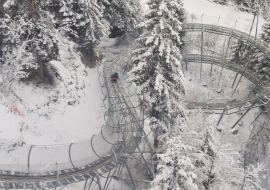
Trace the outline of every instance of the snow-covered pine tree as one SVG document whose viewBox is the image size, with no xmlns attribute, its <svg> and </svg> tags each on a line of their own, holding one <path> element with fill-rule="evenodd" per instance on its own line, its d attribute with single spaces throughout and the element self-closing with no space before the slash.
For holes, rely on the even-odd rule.
<svg viewBox="0 0 270 190">
<path fill-rule="evenodd" d="M 234 42 L 230 48 L 231 48 L 231 61 L 236 62 L 234 63 L 240 64 L 240 62 L 243 56 L 244 58 L 246 54 L 246 52 L 245 54 L 248 45 L 244 42 L 241 40 L 238 40 L 234 41 Z"/>
<path fill-rule="evenodd" d="M 108 28 L 104 21 L 100 6 L 98 5 L 97 0 L 50 0 L 44 8 L 45 9 L 50 11 L 54 16 L 55 22 L 56 20 L 55 27 L 63 32 L 64 34 L 68 36 L 79 45 L 80 50 L 84 52 L 92 48 L 99 43 L 101 37 L 107 34 Z"/>
<path fill-rule="evenodd" d="M 265 189 L 261 187 L 261 182 L 259 174 L 259 172 L 263 171 L 265 167 L 264 163 L 258 163 L 257 166 L 252 165 L 252 164 L 247 166 L 244 173 L 244 178 L 243 183 L 241 188 L 244 190 L 263 190 Z"/>
<path fill-rule="evenodd" d="M 125 33 L 134 33 L 136 26 L 138 23 L 140 19 L 140 13 L 141 9 L 139 1 L 129 0 L 99 0 L 98 2 L 103 6 L 104 16 L 108 21 L 110 23 L 111 29 L 111 34 L 108 36 L 114 38 L 122 35 Z"/>
<path fill-rule="evenodd" d="M 23 58 L 26 60 L 31 60 L 31 64 L 25 65 L 19 61 L 17 64 L 20 64 L 20 78 L 26 78 L 30 75 L 35 76 L 39 76 L 40 79 L 43 79 L 44 63 L 48 62 L 53 59 L 57 59 L 58 51 L 56 36 L 56 30 L 54 29 L 52 16 L 47 12 L 42 10 L 41 7 L 45 4 L 43 0 L 39 1 L 35 1 L 29 0 L 25 1 L 17 0 L 8 0 L 4 5 L 5 9 L 8 14 L 9 15 L 5 17 L 10 17 L 12 27 L 9 27 L 11 35 L 16 35 L 12 37 L 16 40 L 16 47 L 8 42 L 4 45 L 10 44 L 12 51 L 19 51 L 23 52 L 25 56 L 29 56 L 29 58 Z M 21 58 L 22 53 L 17 55 L 13 52 L 14 55 L 19 56 L 18 59 L 22 59 Z M 13 58 L 16 60 L 18 58 Z"/>
<path fill-rule="evenodd" d="M 249 61 L 249 65 L 248 68 L 253 72 L 255 72 L 259 74 L 265 74 L 269 69 L 269 60 L 261 50 L 260 50 L 255 46 L 251 44 L 245 44 L 247 43 L 240 40 L 239 40 L 234 44 L 232 46 L 232 56 L 231 60 L 235 62 L 236 63 L 240 64 L 240 60 L 242 59 L 242 64 L 248 63 L 246 62 Z M 269 23 L 266 23 L 263 27 L 262 32 L 263 30 L 263 33 L 259 35 L 261 39 L 268 44 L 270 43 L 270 27 Z"/>
<path fill-rule="evenodd" d="M 207 182 L 206 180 L 204 184 L 205 190 L 214 190 L 218 189 L 227 190 L 239 190 L 241 187 L 244 174 L 244 169 L 240 167 L 239 166 L 240 162 L 236 161 L 240 158 L 239 154 L 232 145 L 227 143 L 223 143 L 215 150 L 212 159 L 212 163 L 210 166 L 208 173 L 207 172 L 208 177 Z"/>
<path fill-rule="evenodd" d="M 150 190 L 155 190 L 159 189 L 166 190 L 170 189 L 171 190 L 178 190 L 182 189 L 187 190 L 198 190 L 198 186 L 194 182 L 196 175 L 191 171 L 194 166 L 192 165 L 191 160 L 187 157 L 182 155 L 186 150 L 185 146 L 182 142 L 180 137 L 173 137 L 167 141 L 165 145 L 166 149 L 166 153 L 157 155 L 159 162 L 157 167 L 158 171 L 155 179 L 151 182 L 151 186 Z"/>
<path fill-rule="evenodd" d="M 9 67 L 9 70 L 13 72 L 14 77 L 21 78 L 26 78 L 30 75 L 29 71 L 33 69 L 37 69 L 38 68 L 36 60 L 32 53 L 28 51 L 28 47 L 33 43 L 34 37 L 30 36 L 31 32 L 35 29 L 33 22 L 27 22 L 21 17 L 16 17 L 13 21 L 7 14 L 4 18 L 0 19 L 0 34 L 2 41 L 1 40 L 2 60 L 4 66 Z"/>
<path fill-rule="evenodd" d="M 257 9 L 257 7 L 259 7 L 263 5 L 266 1 L 267 0 L 235 0 L 235 1 L 238 6 L 238 7 L 240 10 L 252 13 L 255 13 Z"/>
<path fill-rule="evenodd" d="M 180 50 L 177 48 L 177 44 L 181 44 L 181 39 L 178 31 L 181 31 L 181 23 L 178 18 L 177 14 L 182 10 L 182 0 L 151 0 L 148 2 L 149 10 L 145 16 L 147 20 L 138 24 L 138 28 L 149 30 L 149 35 L 140 37 L 137 41 L 143 45 L 133 52 L 135 55 L 133 59 L 134 66 L 130 72 L 128 73 L 130 81 L 134 82 L 137 86 L 137 93 L 140 95 L 144 95 L 145 99 L 144 105 L 148 116 L 154 119 L 154 123 L 163 133 L 169 130 L 175 123 L 175 119 L 178 117 L 185 117 L 186 115 L 184 108 L 180 106 L 181 98 L 186 92 L 184 81 L 185 81 L 182 70 Z"/>
<path fill-rule="evenodd" d="M 270 44 L 270 23 L 265 23 L 262 27 L 262 32 L 264 33 L 260 34 L 260 38 L 265 42 L 268 44 Z"/>
<path fill-rule="evenodd" d="M 208 179 L 208 172 L 210 167 L 211 169 L 212 159 L 214 154 L 215 148 L 213 144 L 214 142 L 214 138 L 213 119 L 210 115 L 205 115 L 202 111 L 198 110 L 190 111 L 186 125 L 180 123 L 181 127 L 181 131 L 178 132 L 181 137 L 182 142 L 186 145 L 186 151 L 182 154 L 189 158 L 194 166 L 192 172 L 196 174 L 197 178 L 196 177 L 195 182 L 198 186 L 200 190 L 204 190 L 205 189 L 204 185 Z"/>
<path fill-rule="evenodd" d="M 262 75 L 268 72 L 269 68 L 269 60 L 262 51 L 258 49 L 258 48 L 254 46 L 250 46 L 247 51 L 248 52 L 246 56 L 246 60 L 250 60 L 249 69 L 252 71 Z"/>
<path fill-rule="evenodd" d="M 181 123 L 181 130 L 176 134 L 181 137 L 181 140 L 187 150 L 180 154 L 189 158 L 194 166 L 191 171 L 197 176 L 195 182 L 200 190 L 217 190 L 215 189 L 234 190 L 240 189 L 241 185 L 246 188 L 248 186 L 253 187 L 259 187 L 259 180 L 257 174 L 263 168 L 258 166 L 258 169 L 253 169 L 254 167 L 247 168 L 246 172 L 244 174 L 244 169 L 240 166 L 243 164 L 238 161 L 239 155 L 237 151 L 232 145 L 224 143 L 218 146 L 214 135 L 213 120 L 212 116 L 207 116 L 200 110 L 189 111 L 186 126 Z M 243 180 L 246 175 L 247 181 Z"/>
</svg>

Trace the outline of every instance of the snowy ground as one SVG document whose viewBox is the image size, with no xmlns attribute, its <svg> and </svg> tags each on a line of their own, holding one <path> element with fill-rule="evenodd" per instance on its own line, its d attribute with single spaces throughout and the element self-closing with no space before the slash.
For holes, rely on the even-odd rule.
<svg viewBox="0 0 270 190">
<path fill-rule="evenodd" d="M 59 68 L 63 71 L 59 75 L 58 79 L 55 79 L 55 86 L 37 86 L 33 84 L 26 84 L 19 82 L 13 83 L 11 93 L 0 100 L 0 126 L 1 124 L 0 137 L 1 141 L 23 142 L 27 144 L 43 145 L 54 144 L 60 144 L 69 143 L 73 141 L 79 141 L 87 139 L 93 135 L 99 133 L 101 127 L 104 123 L 103 115 L 106 110 L 103 106 L 102 100 L 103 96 L 98 78 L 99 74 L 97 68 L 92 69 L 86 68 L 82 63 L 78 54 L 74 53 L 72 49 L 73 44 L 65 39 L 61 39 L 59 44 L 60 50 L 60 60 L 50 62 L 51 67 L 55 68 Z"/>
</svg>

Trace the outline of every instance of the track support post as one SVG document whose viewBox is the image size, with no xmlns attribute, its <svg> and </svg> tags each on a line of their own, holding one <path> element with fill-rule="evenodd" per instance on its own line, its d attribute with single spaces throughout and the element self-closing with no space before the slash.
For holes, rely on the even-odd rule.
<svg viewBox="0 0 270 190">
<path fill-rule="evenodd" d="M 103 190 L 102 189 L 99 176 L 97 174 L 97 181 L 99 189 L 99 190 Z"/>
<path fill-rule="evenodd" d="M 226 108 L 224 108 L 224 109 L 217 124 L 217 127 L 219 125 L 226 111 Z"/>
<path fill-rule="evenodd" d="M 246 111 L 236 122 L 231 128 L 233 129 L 245 115 L 250 111 L 255 104 L 254 102 L 250 107 L 250 108 L 246 110 Z"/>
<path fill-rule="evenodd" d="M 227 58 L 226 59 L 228 51 L 230 43 L 231 37 L 231 36 L 230 34 L 227 46 L 225 53 L 225 56 L 223 53 L 223 57 L 222 61 L 223 59 L 222 63 L 223 62 L 221 71 L 219 79 L 218 84 L 219 85 L 223 71 L 225 63 L 225 61 Z M 223 49 L 224 51 L 225 45 L 225 41 L 224 44 Z"/>
<path fill-rule="evenodd" d="M 124 162 L 126 166 L 128 172 L 131 180 L 132 182 L 132 184 L 134 188 L 134 190 L 136 190 L 135 182 L 134 181 L 132 177 L 132 175 L 126 162 L 126 159 Z"/>
<path fill-rule="evenodd" d="M 204 32 L 204 28 L 202 28 L 201 37 L 201 60 L 200 73 L 200 81 L 202 77 L 202 67 L 203 53 L 203 38 L 204 34 L 203 36 Z"/>
<path fill-rule="evenodd" d="M 254 88 L 253 88 L 248 96 L 249 98 L 252 93 L 253 95 L 253 92 L 261 82 L 263 79 L 268 73 L 269 72 L 266 72 L 257 83 Z"/>
<path fill-rule="evenodd" d="M 57 171 L 57 185 L 55 186 L 59 186 L 59 161 L 56 161 Z"/>
</svg>

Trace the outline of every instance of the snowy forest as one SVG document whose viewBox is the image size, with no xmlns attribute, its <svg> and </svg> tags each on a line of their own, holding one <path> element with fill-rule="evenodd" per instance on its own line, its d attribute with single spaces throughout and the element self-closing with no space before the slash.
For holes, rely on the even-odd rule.
<svg viewBox="0 0 270 190">
<path fill-rule="evenodd" d="M 0 0 L 0 118 L 0 189 L 131 190 L 270 190 L 270 101 L 270 0 Z"/>
</svg>

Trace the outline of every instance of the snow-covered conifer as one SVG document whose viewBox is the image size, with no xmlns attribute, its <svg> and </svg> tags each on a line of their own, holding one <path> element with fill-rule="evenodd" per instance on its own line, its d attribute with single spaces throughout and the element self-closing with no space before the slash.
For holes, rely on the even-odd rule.
<svg viewBox="0 0 270 190">
<path fill-rule="evenodd" d="M 263 170 L 265 167 L 264 163 L 258 163 L 257 166 L 251 165 L 253 164 L 248 165 L 246 169 L 245 170 L 244 174 L 244 178 L 243 182 L 242 187 L 243 190 L 263 190 L 265 189 L 261 187 L 261 182 L 259 174 L 259 172 L 263 171 Z"/>
<path fill-rule="evenodd" d="M 270 44 L 270 23 L 265 23 L 262 28 L 262 32 L 263 32 L 260 36 L 261 39 L 268 44 Z"/>
<path fill-rule="evenodd" d="M 213 124 L 213 116 L 206 115 L 201 111 L 199 110 L 189 111 L 188 117 L 188 121 L 186 125 L 181 124 L 181 130 L 177 133 L 181 138 L 182 143 L 186 146 L 186 151 L 181 153 L 182 155 L 188 157 L 191 161 L 194 166 L 191 171 L 196 174 L 197 178 L 196 177 L 195 182 L 200 190 L 214 190 L 218 189 L 231 190 L 235 190 L 240 189 L 243 183 L 244 175 L 244 170 L 239 161 L 240 156 L 236 149 L 232 145 L 227 143 L 223 143 L 219 144 L 215 138 Z"/>
<path fill-rule="evenodd" d="M 2 36 L 1 49 L 3 54 L 2 57 L 3 64 L 9 67 L 10 71 L 12 71 L 17 78 L 27 78 L 29 74 L 29 70 L 38 68 L 36 60 L 32 53 L 28 51 L 28 47 L 33 41 L 33 36 L 30 37 L 31 31 L 34 30 L 34 25 L 30 22 L 25 22 L 22 17 L 17 17 L 13 21 L 7 14 L 4 19 L 0 19 L 0 35 Z"/>
<path fill-rule="evenodd" d="M 180 137 L 173 137 L 167 141 L 165 145 L 167 151 L 163 154 L 158 154 L 157 157 L 159 161 L 157 168 L 158 172 L 154 179 L 151 183 L 152 188 L 151 186 L 150 190 L 158 190 L 156 189 L 165 190 L 169 190 L 167 189 L 176 190 L 184 189 L 187 190 L 198 190 L 198 186 L 194 182 L 196 175 L 191 171 L 194 166 L 192 165 L 191 160 L 187 157 L 182 155 L 186 150 L 185 146 L 182 142 Z"/>
<path fill-rule="evenodd" d="M 226 143 L 223 144 L 222 143 L 214 153 L 212 159 L 212 163 L 210 166 L 208 173 L 207 172 L 208 178 L 204 184 L 205 190 L 214 190 L 218 189 L 227 190 L 239 190 L 242 184 L 243 177 L 244 173 L 244 169 L 238 165 L 242 164 L 236 160 L 238 160 L 240 156 L 238 152 L 235 149 L 233 145 Z"/>
<path fill-rule="evenodd" d="M 56 0 L 52 1 L 48 1 L 46 7 L 43 8 L 53 13 L 56 22 L 55 27 L 62 31 L 66 35 L 70 37 L 77 43 L 78 43 L 81 50 L 84 51 L 91 49 L 95 45 L 99 43 L 101 37 L 107 34 L 108 27 L 104 22 L 103 16 L 101 12 L 100 13 L 101 9 L 96 0 Z"/>
<path fill-rule="evenodd" d="M 110 37 L 116 37 L 121 35 L 125 33 L 133 33 L 140 19 L 140 13 L 141 9 L 139 1 L 129 0 L 99 0 L 99 1 L 103 7 L 104 15 L 104 16 L 108 21 L 110 24 L 111 28 L 111 32 Z"/>
<path fill-rule="evenodd" d="M 172 126 L 175 124 L 175 120 L 178 116 L 185 117 L 186 113 L 180 104 L 181 98 L 186 92 L 184 81 L 185 81 L 182 70 L 180 50 L 176 46 L 182 43 L 178 31 L 181 31 L 181 23 L 178 18 L 179 11 L 183 9 L 181 0 L 151 0 L 148 2 L 149 10 L 145 16 L 146 20 L 142 22 L 138 25 L 138 28 L 149 30 L 149 34 L 141 37 L 136 41 L 143 45 L 133 52 L 135 55 L 133 59 L 134 66 L 129 73 L 129 80 L 133 82 L 137 85 L 137 93 L 140 95 L 144 94 L 146 111 L 148 115 L 154 119 L 157 126 L 165 132 Z"/>
</svg>

